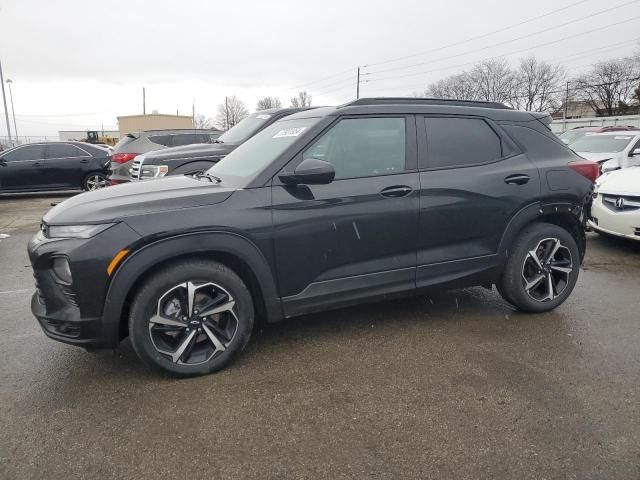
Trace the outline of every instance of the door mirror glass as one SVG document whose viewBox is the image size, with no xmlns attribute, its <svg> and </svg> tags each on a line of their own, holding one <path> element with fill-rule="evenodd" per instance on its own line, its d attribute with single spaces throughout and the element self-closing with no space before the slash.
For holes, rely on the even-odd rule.
<svg viewBox="0 0 640 480">
<path fill-rule="evenodd" d="M 304 184 L 329 184 L 334 180 L 335 174 L 335 170 L 332 164 L 322 160 L 310 158 L 302 161 L 296 168 L 293 173 L 284 173 L 279 175 L 279 178 L 283 183 L 291 185 Z"/>
</svg>

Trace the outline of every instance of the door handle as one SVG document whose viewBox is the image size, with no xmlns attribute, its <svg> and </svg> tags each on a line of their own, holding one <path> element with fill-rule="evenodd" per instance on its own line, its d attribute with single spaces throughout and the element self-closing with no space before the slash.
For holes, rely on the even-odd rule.
<svg viewBox="0 0 640 480">
<path fill-rule="evenodd" d="M 383 189 L 380 193 L 382 196 L 394 198 L 408 196 L 413 190 L 410 186 L 393 186 Z"/>
<path fill-rule="evenodd" d="M 85 164 L 89 162 L 87 159 L 84 159 L 79 162 Z"/>
<path fill-rule="evenodd" d="M 525 174 L 514 174 L 506 177 L 504 180 L 506 184 L 524 185 L 525 184 L 530 180 L 529 176 Z"/>
<path fill-rule="evenodd" d="M 35 162 L 31 164 L 33 165 L 31 166 L 38 167 L 42 164 L 39 162 Z"/>
</svg>

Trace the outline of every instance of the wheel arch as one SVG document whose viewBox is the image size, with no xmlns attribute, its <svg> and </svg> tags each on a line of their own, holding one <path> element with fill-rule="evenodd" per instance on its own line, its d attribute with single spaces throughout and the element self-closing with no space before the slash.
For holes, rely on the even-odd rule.
<svg viewBox="0 0 640 480">
<path fill-rule="evenodd" d="M 544 222 L 557 225 L 568 231 L 575 239 L 580 251 L 580 259 L 582 263 L 586 250 L 586 239 L 584 227 L 580 219 L 584 209 L 580 203 L 563 200 L 539 202 L 527 205 L 513 216 L 504 232 L 500 242 L 498 252 L 500 260 L 500 266 L 504 265 L 509 253 L 511 246 L 521 232 L 532 223 L 539 222 Z"/>
<path fill-rule="evenodd" d="M 147 278 L 163 268 L 186 259 L 201 258 L 217 261 L 228 267 L 241 277 L 251 292 L 256 310 L 256 317 L 270 321 L 276 321 L 283 318 L 281 303 L 277 295 L 276 282 L 268 263 L 255 244 L 244 237 L 234 233 L 224 232 L 209 232 L 203 233 L 178 235 L 163 239 L 140 247 L 125 259 L 115 272 L 108 288 L 103 315 L 104 328 L 112 335 L 112 344 L 116 345 L 127 332 L 128 310 L 134 295 Z"/>
</svg>

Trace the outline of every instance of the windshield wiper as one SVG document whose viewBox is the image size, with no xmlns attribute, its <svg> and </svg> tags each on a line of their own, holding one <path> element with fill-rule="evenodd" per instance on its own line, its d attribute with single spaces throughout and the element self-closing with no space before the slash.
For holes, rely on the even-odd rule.
<svg viewBox="0 0 640 480">
<path fill-rule="evenodd" d="M 204 172 L 199 172 L 201 173 L 197 173 L 193 174 L 194 177 L 199 179 L 201 178 L 205 178 L 209 180 L 210 182 L 218 184 L 222 182 L 222 179 L 214 175 Z"/>
</svg>

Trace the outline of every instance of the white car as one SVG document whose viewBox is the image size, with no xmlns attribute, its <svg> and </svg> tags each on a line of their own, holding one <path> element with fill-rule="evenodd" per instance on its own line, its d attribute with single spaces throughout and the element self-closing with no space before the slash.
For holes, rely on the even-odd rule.
<svg viewBox="0 0 640 480">
<path fill-rule="evenodd" d="M 640 166 L 640 130 L 630 130 L 628 131 L 621 131 L 597 133 L 587 133 L 586 135 L 570 144 L 570 148 L 579 155 L 586 159 L 598 162 L 601 166 L 602 173 L 634 166 Z"/>
<path fill-rule="evenodd" d="M 587 224 L 595 231 L 640 241 L 640 167 L 633 167 L 606 173 L 599 177 L 594 190 L 594 198 L 591 209 L 591 217 Z"/>
</svg>

